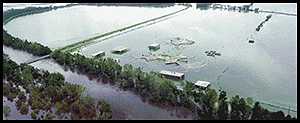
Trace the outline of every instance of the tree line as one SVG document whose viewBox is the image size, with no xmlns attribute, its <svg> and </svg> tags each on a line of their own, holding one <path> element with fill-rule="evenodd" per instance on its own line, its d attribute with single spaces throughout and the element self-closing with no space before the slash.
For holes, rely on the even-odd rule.
<svg viewBox="0 0 300 123">
<path fill-rule="evenodd" d="M 193 106 L 189 99 L 193 99 L 196 103 L 200 104 L 201 109 L 197 111 L 200 119 L 221 119 L 244 120 L 258 120 L 263 119 L 267 120 L 272 119 L 296 119 L 287 114 L 286 117 L 282 111 L 274 112 L 269 111 L 261 106 L 259 102 L 252 103 L 251 99 L 236 96 L 228 98 L 226 92 L 221 90 L 217 92 L 216 90 L 210 88 L 202 89 L 195 87 L 191 82 L 187 81 L 182 91 L 178 90 L 173 81 L 162 77 L 157 72 L 143 72 L 141 68 L 136 68 L 129 64 L 122 66 L 117 63 L 114 59 L 108 58 L 88 58 L 82 55 L 58 51 L 52 52 L 51 56 L 57 63 L 66 67 L 73 71 L 77 71 L 88 75 L 92 75 L 100 78 L 104 78 L 112 83 L 117 85 L 121 88 L 131 90 L 135 92 L 142 97 L 157 104 L 176 105 L 182 105 L 192 110 Z M 59 93 L 53 92 L 49 88 L 48 93 L 54 93 L 52 98 L 46 98 L 42 100 L 33 101 L 28 101 L 36 105 L 32 107 L 44 108 L 42 107 L 51 107 L 51 100 L 59 100 L 54 105 L 63 112 L 70 111 L 79 112 L 93 116 L 96 113 L 88 113 L 82 110 L 88 109 L 88 104 L 87 107 L 74 106 L 74 110 L 71 110 L 73 106 L 68 104 L 70 99 L 73 104 L 84 104 L 92 101 L 87 101 L 80 102 L 78 94 L 81 92 L 79 87 L 65 85 L 66 87 L 54 82 L 55 81 L 63 81 L 62 77 L 57 72 L 56 75 L 47 74 L 42 74 L 45 76 L 36 80 L 44 80 L 48 83 L 49 82 L 55 84 L 53 85 L 44 87 L 58 89 L 54 87 L 61 86 L 67 89 L 62 89 Z M 15 65 L 8 60 L 6 67 L 5 75 L 11 77 L 11 78 L 5 80 L 18 82 L 29 83 L 32 77 L 30 76 L 41 76 L 30 67 L 26 71 L 31 71 L 21 77 L 21 72 L 17 69 L 10 69 L 17 65 Z M 34 53 L 31 49 L 36 48 L 29 43 L 25 43 L 20 39 L 14 42 L 17 39 L 11 37 L 4 30 L 3 34 L 6 33 L 6 38 L 5 42 L 12 47 Z M 7 88 L 3 89 L 8 98 L 12 99 L 19 95 L 19 90 L 13 87 L 13 85 L 2 83 Z M 31 86 L 24 86 L 28 91 L 32 90 L 36 98 L 47 97 L 44 90 L 35 89 Z M 39 49 L 43 52 L 51 52 L 51 50 L 46 51 L 43 46 L 37 43 L 36 45 L 40 45 Z M 66 101 L 59 97 L 63 96 L 66 97 L 69 97 Z M 43 106 L 32 102 L 42 102 Z M 21 104 L 20 102 L 20 107 L 26 107 Z M 61 93 L 67 95 L 57 95 Z M 20 96 L 22 100 L 25 96 Z M 14 46 L 19 43 L 20 45 Z M 84 99 L 88 100 L 92 99 Z"/>
<path fill-rule="evenodd" d="M 24 41 L 18 38 L 16 38 L 7 33 L 6 30 L 3 29 L 3 44 L 7 46 L 9 46 L 15 49 L 18 49 L 26 51 L 33 54 L 33 55 L 40 56 L 47 55 L 51 53 L 52 52 L 51 49 L 46 46 L 44 46 L 36 42 L 29 42 L 26 40 Z"/>
<path fill-rule="evenodd" d="M 65 82 L 63 75 L 59 73 L 50 73 L 47 71 L 40 70 L 28 65 L 23 64 L 19 65 L 14 62 L 15 61 L 10 60 L 8 56 L 4 53 L 3 58 L 3 96 L 6 97 L 10 101 L 15 101 L 17 109 L 20 113 L 24 115 L 30 113 L 32 119 L 56 119 L 65 118 L 62 116 L 67 116 L 66 114 L 70 113 L 70 119 L 112 119 L 112 112 L 109 104 L 103 101 L 96 101 L 90 97 L 83 95 L 84 87 L 78 85 Z M 41 112 L 46 112 L 44 115 L 38 116 Z M 56 109 L 55 112 L 51 109 L 54 107 Z M 8 108 L 6 111 L 6 116 L 8 115 L 7 113 Z M 31 113 L 29 109 L 32 109 Z M 24 90 L 20 89 L 23 88 Z"/>
<path fill-rule="evenodd" d="M 131 90 L 147 100 L 157 104 L 176 105 L 181 105 L 190 109 L 194 108 L 189 99 L 192 99 L 202 107 L 198 111 L 199 119 L 220 119 L 243 120 L 265 120 L 278 119 L 282 120 L 289 119 L 294 119 L 289 115 L 285 115 L 282 111 L 274 112 L 269 111 L 261 106 L 259 102 L 255 102 L 254 105 L 251 98 L 242 98 L 237 95 L 228 99 L 225 91 L 219 91 L 219 93 L 214 89 L 208 88 L 206 89 L 198 88 L 188 81 L 185 81 L 186 85 L 184 86 L 183 91 L 178 90 L 173 81 L 162 77 L 157 72 L 143 72 L 141 68 L 134 68 L 131 64 L 126 64 L 123 66 L 119 65 L 117 62 L 110 58 L 88 58 L 82 55 L 67 53 L 69 52 L 54 51 L 52 58 L 59 64 L 69 68 L 74 71 L 82 72 L 83 74 L 92 75 L 101 78 L 108 78 L 112 84 L 117 84 L 120 88 Z M 178 99 L 182 100 L 179 103 Z"/>
<path fill-rule="evenodd" d="M 8 10 L 3 13 L 3 23 L 5 24 L 12 20 L 12 19 L 22 16 L 29 15 L 33 14 L 40 13 L 52 10 L 52 7 L 27 7 L 23 9 L 12 9 Z"/>
<path fill-rule="evenodd" d="M 23 16 L 34 14 L 41 13 L 49 11 L 54 10 L 61 8 L 75 6 L 75 5 L 79 5 L 80 4 L 71 3 L 70 4 L 59 6 L 55 6 L 39 7 L 28 7 L 20 9 L 13 9 L 13 8 L 8 10 L 3 13 L 3 24 L 5 24 L 12 20 L 13 19 L 18 17 Z"/>
</svg>

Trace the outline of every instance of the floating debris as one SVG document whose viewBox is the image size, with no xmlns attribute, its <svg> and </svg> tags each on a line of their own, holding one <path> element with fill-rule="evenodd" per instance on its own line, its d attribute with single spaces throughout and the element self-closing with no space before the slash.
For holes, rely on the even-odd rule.
<svg viewBox="0 0 300 123">
<path fill-rule="evenodd" d="M 206 51 L 204 52 L 208 55 L 206 56 L 212 56 L 213 57 L 217 56 L 221 56 L 221 53 L 217 53 L 216 51 Z"/>
<path fill-rule="evenodd" d="M 158 54 L 158 53 L 155 54 L 150 52 L 149 54 L 142 54 L 142 57 L 139 57 L 139 59 L 142 59 L 146 61 L 147 62 L 157 60 L 164 61 L 166 65 L 174 64 L 179 65 L 180 65 L 179 62 L 183 62 L 187 63 L 188 61 L 188 57 L 183 55 L 178 55 L 172 56 L 168 54 L 164 54 L 162 53 Z"/>
<path fill-rule="evenodd" d="M 191 40 L 178 37 L 174 38 L 176 39 L 172 39 L 171 38 L 170 43 L 175 46 L 187 45 L 191 45 L 195 43 L 196 42 Z"/>
<path fill-rule="evenodd" d="M 221 56 L 221 53 L 215 53 L 215 55 L 220 56 Z"/>
<path fill-rule="evenodd" d="M 257 32 L 261 30 L 260 29 L 264 26 L 262 25 L 269 20 L 272 16 L 271 14 L 265 17 L 267 18 L 257 26 L 256 30 Z"/>
<path fill-rule="evenodd" d="M 172 59 L 174 60 L 169 60 L 165 62 L 166 65 L 170 64 L 174 64 L 179 65 L 178 61 L 177 63 L 178 60 L 176 59 Z"/>
<path fill-rule="evenodd" d="M 188 60 L 188 57 L 186 56 L 180 55 L 178 59 L 176 60 L 182 62 L 186 62 L 187 64 Z"/>
</svg>

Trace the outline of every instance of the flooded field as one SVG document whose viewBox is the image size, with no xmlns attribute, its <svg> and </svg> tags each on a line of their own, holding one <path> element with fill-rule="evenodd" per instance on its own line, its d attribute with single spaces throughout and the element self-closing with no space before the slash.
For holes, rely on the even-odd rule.
<svg viewBox="0 0 300 123">
<path fill-rule="evenodd" d="M 56 63 L 52 59 L 44 60 L 30 64 L 35 67 L 40 69 L 47 70 L 50 72 L 58 72 L 64 75 L 66 81 L 72 83 L 82 85 L 86 88 L 86 94 L 96 99 L 103 99 L 111 105 L 113 114 L 113 119 L 191 119 L 191 112 L 181 107 L 177 107 L 161 108 L 157 106 L 154 106 L 148 103 L 143 101 L 139 96 L 129 91 L 125 91 L 121 90 L 117 87 L 105 83 L 97 80 L 89 79 L 89 77 L 73 72 L 69 70 L 64 70 L 64 68 Z M 23 60 L 27 60 L 34 57 L 32 55 L 22 51 L 12 49 L 8 47 L 3 46 L 3 50 L 5 54 L 8 54 L 11 59 L 17 63 L 22 63 Z M 7 101 L 3 104 L 9 105 L 7 106 L 13 107 L 12 110 L 11 115 L 8 119 L 30 119 L 30 115 L 28 116 L 24 116 L 19 113 L 14 112 L 18 112 L 15 107 L 15 105 L 11 102 Z M 25 57 L 20 57 L 14 54 L 18 54 Z"/>
<path fill-rule="evenodd" d="M 179 10 L 183 8 L 182 6 L 169 8 L 155 8 L 147 7 L 143 8 L 139 7 L 117 7 L 105 6 L 101 7 L 91 6 L 73 6 L 75 7 L 65 8 L 59 9 L 48 12 L 17 18 L 13 20 L 4 26 L 5 29 L 9 30 L 9 33 L 22 39 L 26 39 L 30 41 L 35 41 L 54 49 L 68 45 L 87 37 L 111 31 L 143 21 L 159 16 Z M 40 27 L 38 28 L 31 28 L 33 27 Z"/>
<path fill-rule="evenodd" d="M 80 53 L 90 57 L 93 54 L 100 51 L 105 51 L 105 57 L 111 57 L 120 59 L 120 64 L 132 64 L 137 67 L 141 67 L 145 71 L 154 71 L 167 70 L 181 72 L 185 73 L 186 79 L 193 81 L 202 80 L 211 82 L 214 88 L 220 88 L 226 91 L 231 95 L 236 94 L 247 97 L 251 97 L 256 100 L 264 102 L 293 108 L 297 110 L 297 65 L 296 61 L 297 57 L 297 16 L 289 16 L 276 14 L 272 14 L 272 18 L 265 24 L 259 32 L 254 29 L 263 21 L 269 13 L 242 13 L 223 10 L 201 10 L 194 8 L 190 8 L 167 20 L 117 36 L 95 44 L 87 46 L 81 49 Z M 73 43 L 78 40 L 95 34 L 99 34 L 111 31 L 149 19 L 182 9 L 182 6 L 178 6 L 163 8 L 125 7 L 116 7 L 75 6 L 75 7 L 60 9 L 44 13 L 17 18 L 3 27 L 14 36 L 31 41 L 36 41 L 54 49 Z M 61 73 L 65 76 L 67 81 L 74 82 L 78 80 L 88 88 L 87 92 L 94 97 L 105 98 L 112 105 L 113 111 L 118 108 L 127 113 L 127 118 L 133 118 L 133 113 L 136 119 L 153 118 L 173 118 L 168 111 L 163 110 L 144 103 L 136 96 L 129 92 L 117 91 L 117 89 L 109 85 L 101 84 L 84 76 L 68 71 L 65 72 L 61 67 L 50 60 L 44 60 L 32 64 L 33 66 L 51 71 L 56 71 Z M 148 61 L 140 58 L 150 54 L 162 54 L 175 57 L 182 56 L 187 56 L 187 62 L 179 62 L 179 65 L 174 64 L 166 65 L 164 60 L 160 60 Z M 297 14 L 297 4 L 254 4 L 254 6 L 264 10 L 285 12 Z M 8 48 L 3 48 L 15 62 L 21 61 L 34 56 L 26 55 L 22 55 L 15 53 Z M 192 45 L 175 46 L 170 43 L 177 37 L 194 41 Z M 111 53 L 111 50 L 120 46 L 127 47 L 129 51 L 121 55 Z M 148 46 L 154 43 L 160 43 L 160 49 L 156 51 L 149 51 Z M 221 56 L 210 57 L 204 52 L 212 50 L 219 52 Z M 255 43 L 251 44 L 247 42 L 250 39 L 254 39 Z M 136 106 L 131 104 L 136 102 Z M 14 60 L 13 57 L 19 59 Z"/>
<path fill-rule="evenodd" d="M 106 51 L 108 57 L 119 58 L 122 64 L 133 64 L 142 68 L 147 71 L 158 71 L 163 70 L 177 71 L 186 73 L 186 79 L 193 81 L 200 80 L 211 81 L 215 87 L 224 89 L 232 95 L 237 94 L 252 97 L 255 99 L 269 102 L 287 106 L 292 105 L 296 107 L 297 98 L 296 56 L 296 27 L 297 23 L 295 17 L 279 15 L 273 15 L 273 18 L 267 23 L 259 33 L 255 32 L 256 26 L 269 14 L 242 13 L 214 10 L 208 10 L 204 11 L 196 10 L 189 10 L 176 17 L 160 23 L 117 37 L 83 48 L 81 52 L 88 56 L 99 51 Z M 155 43 L 161 43 L 161 48 L 153 53 L 159 54 L 180 55 L 188 56 L 188 63 L 182 63 L 179 65 L 167 65 L 162 61 L 147 62 L 142 59 L 138 59 L 144 54 L 149 54 L 148 45 Z M 176 37 L 187 38 L 196 42 L 192 45 L 177 47 L 172 46 L 169 41 Z M 110 50 L 119 46 L 129 47 L 130 51 L 122 55 L 111 54 Z M 204 52 L 208 50 L 214 50 L 219 52 L 223 55 L 215 57 L 208 57 Z M 256 40 L 256 44 L 249 44 L 248 41 L 251 36 Z"/>
</svg>

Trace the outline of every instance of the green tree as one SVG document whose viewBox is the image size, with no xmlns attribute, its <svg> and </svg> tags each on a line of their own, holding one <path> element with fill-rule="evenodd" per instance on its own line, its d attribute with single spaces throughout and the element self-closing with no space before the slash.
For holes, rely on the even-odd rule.
<svg viewBox="0 0 300 123">
<path fill-rule="evenodd" d="M 211 120 L 216 119 L 216 104 L 218 100 L 218 96 L 217 92 L 213 89 L 207 88 L 206 92 L 205 90 L 205 96 L 204 94 L 201 98 L 201 100 L 203 104 L 203 110 L 200 114 L 200 118 L 203 119 Z"/>
<path fill-rule="evenodd" d="M 228 119 L 229 111 L 228 107 L 228 103 L 226 95 L 226 92 L 225 91 L 221 91 L 219 97 L 219 104 L 217 114 L 218 114 L 218 118 L 222 120 L 224 120 Z"/>
<path fill-rule="evenodd" d="M 231 102 L 231 119 L 238 120 L 248 120 L 250 118 L 251 112 L 251 106 L 246 102 L 244 98 L 240 98 L 238 95 L 234 97 L 232 97 Z"/>
<path fill-rule="evenodd" d="M 23 115 L 28 114 L 29 108 L 27 104 L 26 103 L 22 103 L 20 109 L 20 113 Z"/>
<path fill-rule="evenodd" d="M 8 117 L 11 111 L 10 107 L 5 105 L 4 107 L 3 105 L 3 113 L 5 117 Z"/>
<path fill-rule="evenodd" d="M 232 97 L 230 103 L 231 107 L 231 111 L 230 115 L 232 120 L 241 120 L 242 118 L 241 114 L 239 108 L 240 110 L 239 102 L 240 98 L 237 94 L 236 96 Z"/>
<path fill-rule="evenodd" d="M 33 119 L 37 119 L 37 115 L 33 110 L 31 113 L 31 118 Z"/>
<path fill-rule="evenodd" d="M 107 120 L 112 118 L 112 112 L 109 104 L 103 101 L 98 101 L 97 106 L 97 112 L 96 110 L 97 114 L 97 120 Z"/>
</svg>

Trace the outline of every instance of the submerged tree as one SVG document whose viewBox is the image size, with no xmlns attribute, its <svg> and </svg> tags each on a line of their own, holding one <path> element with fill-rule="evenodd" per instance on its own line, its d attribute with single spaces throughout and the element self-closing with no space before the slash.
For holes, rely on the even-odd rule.
<svg viewBox="0 0 300 123">
<path fill-rule="evenodd" d="M 11 111 L 10 107 L 8 106 L 3 106 L 3 113 L 5 117 L 8 117 Z"/>
<path fill-rule="evenodd" d="M 227 96 L 225 91 L 221 91 L 219 97 L 219 102 L 218 100 L 219 104 L 217 114 L 218 115 L 218 119 L 223 120 L 229 119 L 228 118 L 229 114 L 228 103 L 227 99 L 226 95 Z"/>
</svg>

